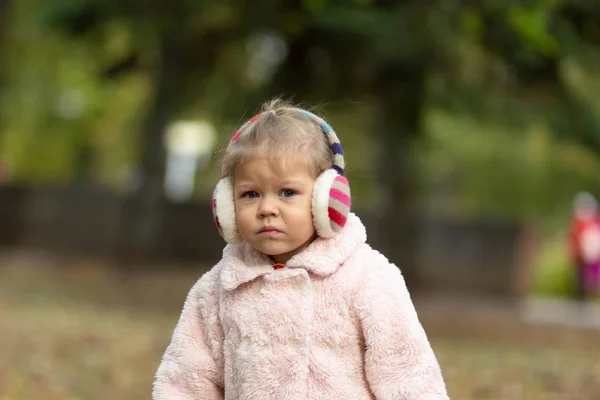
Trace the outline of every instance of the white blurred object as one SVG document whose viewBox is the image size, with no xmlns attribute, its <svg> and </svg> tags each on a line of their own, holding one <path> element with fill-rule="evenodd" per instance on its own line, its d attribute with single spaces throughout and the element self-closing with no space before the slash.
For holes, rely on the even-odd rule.
<svg viewBox="0 0 600 400">
<path fill-rule="evenodd" d="M 598 206 L 596 198 L 589 192 L 579 192 L 576 196 L 573 202 L 573 210 L 577 217 L 581 219 L 587 219 L 591 218 L 595 216 L 597 212 Z"/>
<path fill-rule="evenodd" d="M 70 90 L 66 90 L 61 92 L 58 97 L 55 106 L 56 113 L 62 118 L 70 120 L 80 117 L 85 111 L 87 107 L 85 95 L 80 89 L 72 89 Z"/>
<path fill-rule="evenodd" d="M 256 83 L 263 83 L 273 76 L 280 64 L 284 61 L 288 54 L 288 48 L 285 39 L 277 33 L 271 32 L 262 32 L 251 35 L 247 42 L 246 47 L 250 57 L 246 67 L 249 78 Z"/>
<path fill-rule="evenodd" d="M 180 202 L 189 200 L 193 194 L 195 186 L 195 178 L 197 170 L 205 165 L 215 144 L 216 136 L 214 126 L 207 121 L 177 121 L 168 127 L 165 136 L 165 144 L 167 151 L 167 156 L 164 186 L 166 195 L 170 200 Z M 204 161 L 199 165 L 199 160 Z"/>
<path fill-rule="evenodd" d="M 598 213 L 598 204 L 596 199 L 590 192 L 579 192 L 576 196 L 573 202 L 573 210 L 577 218 L 581 220 L 590 222 L 581 234 L 580 250 L 583 261 L 587 263 L 594 263 L 600 261 L 600 227 L 598 223 L 600 220 Z"/>
<path fill-rule="evenodd" d="M 581 241 L 581 254 L 583 261 L 589 264 L 599 262 L 600 260 L 600 228 L 597 224 L 593 224 L 588 227 L 582 232 Z"/>
</svg>

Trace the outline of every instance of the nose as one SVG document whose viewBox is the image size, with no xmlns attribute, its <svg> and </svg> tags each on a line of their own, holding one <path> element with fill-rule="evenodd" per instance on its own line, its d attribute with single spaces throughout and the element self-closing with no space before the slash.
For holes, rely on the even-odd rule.
<svg viewBox="0 0 600 400">
<path fill-rule="evenodd" d="M 263 196 L 261 200 L 258 212 L 261 217 L 277 216 L 279 212 L 276 202 L 277 201 L 271 197 L 273 196 Z"/>
</svg>

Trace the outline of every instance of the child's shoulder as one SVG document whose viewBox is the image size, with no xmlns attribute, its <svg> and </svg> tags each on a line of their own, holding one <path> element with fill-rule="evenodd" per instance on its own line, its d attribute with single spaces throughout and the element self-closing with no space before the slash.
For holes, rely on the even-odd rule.
<svg viewBox="0 0 600 400">
<path fill-rule="evenodd" d="M 348 224 L 344 229 L 346 232 L 342 235 L 348 239 L 340 241 L 343 243 L 347 242 L 351 243 L 350 256 L 345 260 L 345 264 L 349 266 L 345 271 L 354 270 L 360 274 L 371 275 L 376 271 L 390 274 L 395 274 L 399 272 L 399 268 L 388 260 L 388 258 L 378 250 L 370 246 L 367 240 L 366 228 L 358 215 L 351 213 L 348 219 Z M 337 247 L 336 249 L 327 249 L 330 251 L 338 251 Z"/>
<path fill-rule="evenodd" d="M 190 292 L 197 295 L 208 294 L 215 294 L 218 290 L 220 280 L 220 276 L 223 262 L 221 260 L 211 268 L 200 276 L 200 277 L 194 284 Z"/>
<path fill-rule="evenodd" d="M 384 255 L 379 251 L 373 248 L 367 243 L 362 243 L 356 250 L 347 263 L 353 267 L 362 279 L 372 279 L 376 277 L 383 279 L 394 276 L 401 275 L 401 270 Z"/>
</svg>

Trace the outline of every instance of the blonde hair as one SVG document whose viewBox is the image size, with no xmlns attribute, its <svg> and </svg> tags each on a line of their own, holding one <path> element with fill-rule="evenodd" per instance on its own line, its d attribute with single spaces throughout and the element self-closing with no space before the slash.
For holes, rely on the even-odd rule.
<svg viewBox="0 0 600 400">
<path fill-rule="evenodd" d="M 312 120 L 301 113 L 298 107 L 278 98 L 263 104 L 261 113 L 257 119 L 249 121 L 241 129 L 239 137 L 228 145 L 223 161 L 223 176 L 228 176 L 234 179 L 235 168 L 242 166 L 250 159 L 256 157 L 264 157 L 272 160 L 300 154 L 316 177 L 326 170 L 332 167 L 334 158 L 333 152 L 320 126 Z"/>
</svg>

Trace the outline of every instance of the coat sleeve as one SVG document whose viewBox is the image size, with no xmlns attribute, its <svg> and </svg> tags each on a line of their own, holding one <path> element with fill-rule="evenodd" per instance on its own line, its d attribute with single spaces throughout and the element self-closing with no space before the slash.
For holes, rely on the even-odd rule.
<svg viewBox="0 0 600 400">
<path fill-rule="evenodd" d="M 178 323 L 157 371 L 153 387 L 153 400 L 190 400 L 194 399 L 213 400 L 222 400 L 224 396 L 222 353 L 223 334 L 220 328 L 218 313 L 218 298 L 214 288 L 214 282 L 215 268 L 202 277 L 192 288 L 187 297 Z"/>
<path fill-rule="evenodd" d="M 439 365 L 415 310 L 400 270 L 377 252 L 369 256 L 369 264 L 356 290 L 354 304 L 361 326 L 365 343 L 365 371 L 370 388 L 378 400 L 445 400 L 449 399 Z"/>
</svg>

